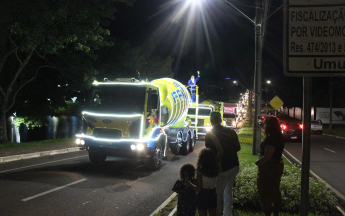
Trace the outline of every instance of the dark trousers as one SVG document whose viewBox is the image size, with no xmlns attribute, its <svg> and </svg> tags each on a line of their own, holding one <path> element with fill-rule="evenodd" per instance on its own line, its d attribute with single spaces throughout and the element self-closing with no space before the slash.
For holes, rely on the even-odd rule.
<svg viewBox="0 0 345 216">
<path fill-rule="evenodd" d="M 280 187 L 281 178 L 284 168 L 284 164 L 282 160 L 279 161 L 275 160 L 271 160 L 271 161 L 258 167 L 257 180 L 257 186 L 259 198 L 263 212 L 271 212 L 273 208 L 274 213 L 278 215 L 282 204 L 282 200 L 281 196 Z"/>
</svg>

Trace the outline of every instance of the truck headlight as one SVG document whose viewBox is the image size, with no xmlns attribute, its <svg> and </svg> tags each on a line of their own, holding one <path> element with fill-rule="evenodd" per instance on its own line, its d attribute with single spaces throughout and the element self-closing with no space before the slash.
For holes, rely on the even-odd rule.
<svg viewBox="0 0 345 216">
<path fill-rule="evenodd" d="M 79 145 L 84 145 L 85 144 L 85 140 L 81 139 L 82 138 L 77 138 L 76 140 L 76 144 Z"/>
<path fill-rule="evenodd" d="M 208 127 L 207 126 L 206 131 L 210 131 L 211 129 L 212 128 Z"/>
<path fill-rule="evenodd" d="M 143 143 L 136 143 L 131 145 L 131 150 L 135 151 L 134 150 L 142 151 L 144 148 L 145 147 Z"/>
<path fill-rule="evenodd" d="M 142 143 L 138 143 L 136 146 L 137 150 L 141 151 L 142 150 L 144 149 L 144 145 Z"/>
</svg>

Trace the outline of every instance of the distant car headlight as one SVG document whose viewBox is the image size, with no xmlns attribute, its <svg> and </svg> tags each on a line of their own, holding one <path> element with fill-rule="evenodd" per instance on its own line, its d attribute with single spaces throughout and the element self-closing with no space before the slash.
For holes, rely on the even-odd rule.
<svg viewBox="0 0 345 216">
<path fill-rule="evenodd" d="M 76 140 L 76 144 L 79 145 L 85 145 L 85 140 L 81 139 L 82 138 L 77 138 Z"/>
</svg>

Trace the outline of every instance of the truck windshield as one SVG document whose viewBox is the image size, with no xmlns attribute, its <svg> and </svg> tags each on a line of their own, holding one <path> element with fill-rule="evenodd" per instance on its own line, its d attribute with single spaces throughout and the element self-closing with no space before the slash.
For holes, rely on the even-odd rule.
<svg viewBox="0 0 345 216">
<path fill-rule="evenodd" d="M 203 109 L 205 108 L 199 108 L 198 111 L 198 115 L 201 116 L 210 116 L 210 114 L 212 110 L 209 108 Z M 188 115 L 195 115 L 196 109 L 195 107 L 190 107 L 188 110 Z"/>
<path fill-rule="evenodd" d="M 91 90 L 91 96 L 89 102 L 89 108 L 93 111 L 112 113 L 129 114 L 134 114 L 143 113 L 144 109 L 146 89 L 146 86 L 119 85 L 100 85 L 94 86 Z"/>
<path fill-rule="evenodd" d="M 225 114 L 224 113 L 223 118 L 236 118 L 236 115 L 234 114 Z"/>
</svg>

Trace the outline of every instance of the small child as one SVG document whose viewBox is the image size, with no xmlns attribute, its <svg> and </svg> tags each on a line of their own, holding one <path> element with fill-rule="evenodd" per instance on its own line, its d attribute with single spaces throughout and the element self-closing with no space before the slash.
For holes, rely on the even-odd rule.
<svg viewBox="0 0 345 216">
<path fill-rule="evenodd" d="M 197 181 L 196 186 L 193 182 L 189 181 L 186 182 L 186 186 L 187 186 L 198 192 L 197 201 L 197 207 L 199 216 L 207 216 L 207 211 L 209 214 L 209 216 L 216 216 L 217 210 L 216 212 L 217 203 L 216 182 L 219 171 L 219 166 L 218 159 L 214 151 L 210 149 L 206 148 L 200 151 L 199 157 L 197 163 Z M 219 149 L 220 156 L 223 154 L 222 149 Z"/>
<path fill-rule="evenodd" d="M 195 216 L 196 210 L 197 195 L 195 191 L 191 188 L 186 186 L 184 182 L 189 181 L 194 184 L 196 183 L 195 176 L 195 168 L 192 164 L 188 163 L 183 165 L 180 169 L 179 173 L 180 175 L 180 179 L 176 181 L 176 182 L 172 190 L 178 194 L 177 215 L 178 216 Z"/>
</svg>

